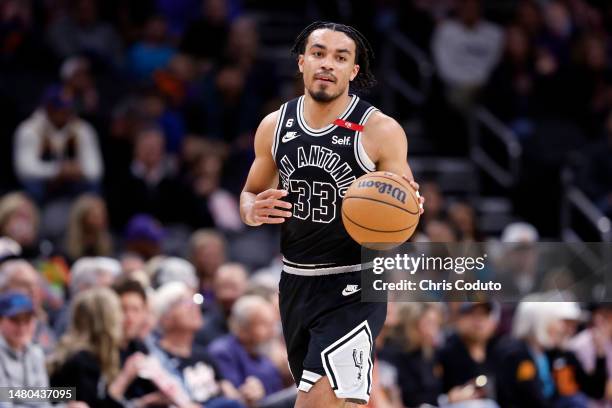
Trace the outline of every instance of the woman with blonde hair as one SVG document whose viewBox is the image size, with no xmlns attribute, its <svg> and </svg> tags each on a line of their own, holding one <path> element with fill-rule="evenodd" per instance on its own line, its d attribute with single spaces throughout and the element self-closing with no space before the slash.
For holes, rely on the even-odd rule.
<svg viewBox="0 0 612 408">
<path fill-rule="evenodd" d="M 390 353 L 385 359 L 394 366 L 397 371 L 397 382 L 401 390 L 403 405 L 409 408 L 427 404 L 437 405 L 437 396 L 442 392 L 441 378 L 436 370 L 437 365 L 435 356 L 441 334 L 441 328 L 444 316 L 444 311 L 440 303 L 426 302 L 412 302 L 399 305 L 397 313 L 398 323 L 396 336 L 397 346 L 395 351 Z"/>
<path fill-rule="evenodd" d="M 84 256 L 107 256 L 111 255 L 112 249 L 112 241 L 111 236 L 108 230 L 108 216 L 105 202 L 100 197 L 90 194 L 82 194 L 75 202 L 72 206 L 70 213 L 65 245 L 68 256 L 73 260 L 77 259 Z"/>
<path fill-rule="evenodd" d="M 26 194 L 19 192 L 14 192 L 4 195 L 0 200 L 0 236 L 5 236 L 10 238 L 19 244 L 22 250 L 22 257 L 29 259 L 35 258 L 39 255 L 36 247 L 38 242 L 39 222 L 39 213 L 38 209 L 32 200 Z"/>
<path fill-rule="evenodd" d="M 109 387 L 123 374 L 120 367 L 120 346 L 122 339 L 122 324 L 123 316 L 119 299 L 113 291 L 107 288 L 95 288 L 79 293 L 74 300 L 72 307 L 72 317 L 69 329 L 61 339 L 54 354 L 49 358 L 48 365 L 51 387 L 76 387 L 76 399 L 85 402 L 91 407 L 113 407 L 122 405 L 108 394 Z M 134 370 L 136 365 L 127 361 L 124 370 Z"/>
</svg>

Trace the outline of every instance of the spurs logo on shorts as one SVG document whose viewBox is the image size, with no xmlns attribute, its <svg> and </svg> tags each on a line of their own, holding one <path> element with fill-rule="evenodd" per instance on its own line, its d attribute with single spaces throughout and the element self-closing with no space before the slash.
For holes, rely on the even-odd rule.
<svg viewBox="0 0 612 408">
<path fill-rule="evenodd" d="M 337 396 L 341 398 L 349 398 L 355 401 L 367 401 L 370 393 L 372 380 L 372 361 L 371 356 L 373 344 L 371 330 L 366 320 L 325 349 L 321 354 L 325 371 Z"/>
<path fill-rule="evenodd" d="M 362 375 L 363 357 L 363 350 L 361 350 L 353 349 L 353 358 L 355 365 L 358 369 L 357 380 L 361 380 Z"/>
</svg>

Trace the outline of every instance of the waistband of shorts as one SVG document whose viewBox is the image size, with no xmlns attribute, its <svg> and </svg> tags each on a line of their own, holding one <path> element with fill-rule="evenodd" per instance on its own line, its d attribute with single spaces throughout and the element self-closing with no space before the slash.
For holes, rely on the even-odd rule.
<svg viewBox="0 0 612 408">
<path fill-rule="evenodd" d="M 290 274 L 304 276 L 317 276 L 337 274 L 361 271 L 367 269 L 372 268 L 373 264 L 371 262 L 366 264 L 341 265 L 325 264 L 301 264 L 290 261 L 283 257 L 283 271 Z"/>
</svg>

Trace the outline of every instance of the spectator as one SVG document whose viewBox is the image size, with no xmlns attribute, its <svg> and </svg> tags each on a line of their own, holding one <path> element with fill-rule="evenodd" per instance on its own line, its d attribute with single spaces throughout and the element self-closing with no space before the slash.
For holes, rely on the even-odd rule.
<svg viewBox="0 0 612 408">
<path fill-rule="evenodd" d="M 35 204 L 24 194 L 19 192 L 4 195 L 0 200 L 0 236 L 4 236 L 13 240 L 19 245 L 21 250 L 20 255 L 24 258 L 32 260 L 39 256 L 38 242 L 39 228 L 39 211 Z"/>
<path fill-rule="evenodd" d="M 111 200 L 115 216 L 115 226 L 123 225 L 131 217 L 140 212 L 149 214 L 164 222 L 178 222 L 189 219 L 191 201 L 187 196 L 187 192 L 181 188 L 175 177 L 174 170 L 169 158 L 166 154 L 164 136 L 161 130 L 155 127 L 147 127 L 140 131 L 135 142 L 134 151 L 129 175 L 126 174 L 122 180 L 118 180 L 115 186 L 111 186 Z M 179 202 L 186 207 L 181 211 L 177 211 L 177 206 Z"/>
<path fill-rule="evenodd" d="M 26 120 L 20 124 L 15 133 L 15 144 L 14 161 L 17 174 L 27 192 L 40 203 L 56 195 L 65 194 L 72 196 L 85 190 L 97 190 L 103 174 L 102 161 L 95 130 L 86 122 L 74 115 L 72 97 L 58 86 L 54 85 L 47 89 L 43 98 L 42 106 L 38 109 Z"/>
<path fill-rule="evenodd" d="M 215 296 L 213 286 L 214 280 L 218 269 L 226 260 L 226 242 L 222 235 L 211 229 L 203 229 L 193 233 L 190 240 L 190 253 L 189 258 L 195 267 L 199 282 L 199 289 L 204 298 L 214 302 Z"/>
<path fill-rule="evenodd" d="M 146 22 L 142 40 L 134 44 L 128 53 L 128 62 L 131 72 L 138 80 L 145 81 L 150 81 L 152 75 L 157 69 L 164 68 L 172 58 L 176 51 L 173 47 L 169 45 L 167 28 L 167 24 L 165 20 L 162 16 L 153 16 Z"/>
<path fill-rule="evenodd" d="M 182 39 L 180 49 L 184 52 L 198 59 L 205 65 L 204 70 L 211 69 L 211 65 L 219 60 L 225 48 L 229 27 L 227 21 L 228 16 L 227 3 L 222 0 L 202 0 L 201 5 L 202 13 L 202 17 L 192 22 L 188 27 Z M 203 39 L 216 39 L 213 41 L 203 41 Z"/>
<path fill-rule="evenodd" d="M 535 66 L 536 52 L 530 40 L 529 35 L 521 26 L 511 25 L 506 30 L 505 54 L 501 62 L 492 75 L 487 91 L 487 104 L 497 116 L 509 125 L 520 138 L 527 138 L 533 131 L 533 116 L 535 112 L 532 100 L 536 91 L 537 80 L 538 80 Z"/>
<path fill-rule="evenodd" d="M 443 310 L 439 303 L 414 303 L 401 304 L 398 313 L 399 322 L 398 329 L 398 336 L 400 349 L 385 358 L 397 371 L 397 382 L 401 390 L 402 402 L 405 407 L 418 407 L 422 404 L 437 405 L 439 396 L 442 392 L 442 379 L 436 367 L 436 353 L 440 345 L 441 335 L 441 328 L 443 321 Z"/>
<path fill-rule="evenodd" d="M 594 408 L 601 408 L 605 407 L 606 401 L 612 400 L 612 381 L 610 378 L 612 371 L 612 304 L 608 303 L 593 303 L 588 306 L 591 312 L 590 321 L 590 326 L 570 340 L 569 347 L 575 354 L 585 372 L 592 375 L 596 369 L 598 358 L 603 352 L 606 356 L 607 372 L 607 379 L 606 394 L 604 399 L 589 401 Z"/>
<path fill-rule="evenodd" d="M 537 291 L 542 279 L 542 274 L 539 268 L 539 252 L 536 244 L 539 239 L 539 234 L 533 225 L 523 222 L 515 222 L 506 226 L 502 232 L 501 241 L 504 246 L 502 255 L 496 263 L 496 267 L 500 278 L 500 282 L 504 285 L 504 290 L 507 296 L 514 296 L 515 299 L 520 299 L 530 293 Z"/>
<path fill-rule="evenodd" d="M 221 371 L 221 375 L 229 381 L 237 388 L 248 405 L 252 406 L 267 396 L 282 389 L 282 383 L 281 374 L 270 359 L 261 353 L 262 351 L 275 335 L 275 323 L 273 306 L 267 301 L 260 297 L 252 295 L 240 298 L 233 306 L 230 321 L 230 327 L 231 333 L 216 340 L 210 344 L 209 351 Z"/>
<path fill-rule="evenodd" d="M 457 12 L 458 18 L 442 22 L 435 30 L 432 45 L 434 60 L 440 76 L 450 92 L 449 98 L 457 106 L 463 106 L 472 99 L 475 95 L 486 83 L 498 62 L 502 50 L 503 32 L 494 24 L 482 19 L 480 0 L 459 0 Z"/>
<path fill-rule="evenodd" d="M 238 232 L 242 230 L 245 225 L 241 222 L 238 210 L 239 206 L 235 196 L 225 189 L 221 187 L 221 178 L 223 166 L 223 157 L 217 153 L 213 152 L 201 154 L 192 169 L 192 189 L 196 197 L 196 201 L 198 204 L 197 213 L 198 225 L 203 226 L 214 226 L 223 231 L 234 232 Z"/>
<path fill-rule="evenodd" d="M 532 295 L 523 300 L 517 308 L 514 317 L 512 330 L 513 337 L 519 341 L 506 343 L 500 349 L 500 364 L 498 372 L 498 400 L 502 406 L 515 407 L 549 407 L 555 391 L 550 365 L 544 350 L 551 347 L 556 342 L 560 342 L 563 335 L 563 329 L 562 322 L 555 319 L 553 315 L 546 315 L 549 310 L 544 303 L 539 302 L 537 295 Z"/>
<path fill-rule="evenodd" d="M 85 402 L 91 407 L 121 407 L 122 405 L 108 394 L 108 389 L 113 386 L 113 382 L 123 374 L 120 365 L 119 347 L 122 339 L 122 331 L 121 327 L 122 315 L 120 304 L 116 295 L 109 288 L 96 288 L 79 293 L 74 299 L 72 315 L 68 332 L 62 337 L 56 350 L 50 357 L 48 364 L 50 376 L 50 385 L 54 387 L 76 387 L 76 399 Z M 134 364 L 126 364 L 124 371 L 135 370 Z"/>
<path fill-rule="evenodd" d="M 0 365 L 4 368 L 0 373 L 0 385 L 7 387 L 15 387 L 21 389 L 25 387 L 49 387 L 49 380 L 45 365 L 45 356 L 43 350 L 32 342 L 36 325 L 34 306 L 30 298 L 19 292 L 9 292 L 0 295 Z M 25 400 L 11 402 L 12 407 L 51 407 L 48 403 L 33 404 Z"/>
<path fill-rule="evenodd" d="M 124 279 L 115 283 L 112 287 L 119 297 L 124 318 L 123 321 L 123 347 L 124 351 L 128 347 L 130 342 L 142 343 L 144 339 L 148 337 L 152 328 L 151 322 L 152 320 L 151 311 L 149 307 L 145 288 L 139 282 L 129 279 Z"/>
<path fill-rule="evenodd" d="M 109 64 L 111 69 L 119 68 L 123 58 L 121 41 L 114 28 L 109 24 L 99 20 L 97 2 L 93 0 L 77 0 L 72 3 L 73 7 L 69 10 L 69 14 L 60 18 L 49 26 L 47 36 L 50 46 L 59 58 L 64 59 L 79 54 L 85 54 L 99 65 Z"/>
<path fill-rule="evenodd" d="M 575 334 L 577 325 L 582 321 L 582 311 L 576 302 L 563 302 L 558 304 L 553 303 L 555 310 L 550 313 L 562 321 L 563 327 L 562 335 L 558 342 L 554 343 L 547 353 L 551 368 L 556 390 L 555 407 L 564 407 L 568 406 L 589 408 L 588 397 L 600 399 L 604 397 L 607 378 L 607 371 L 605 345 L 605 339 L 601 338 L 595 347 L 596 351 L 595 369 L 591 373 L 586 373 L 573 351 L 567 349 L 567 341 Z"/>
<path fill-rule="evenodd" d="M 148 305 L 146 292 L 142 285 L 136 281 L 125 279 L 114 284 L 113 288 L 119 298 L 123 315 L 123 336 L 120 348 L 120 357 L 122 365 L 126 365 L 127 360 L 138 353 L 150 354 L 149 348 L 155 347 L 153 338 L 150 334 L 154 323 L 153 316 Z M 150 380 L 130 376 L 119 382 L 115 382 L 113 389 L 109 391 L 118 399 L 126 399 L 138 404 L 137 399 L 142 403 L 155 397 L 159 397 L 157 388 Z"/>
<path fill-rule="evenodd" d="M 33 342 L 43 349 L 46 353 L 52 351 L 56 344 L 56 337 L 49 324 L 49 319 L 44 307 L 45 293 L 48 293 L 48 288 L 42 278 L 29 262 L 19 259 L 13 259 L 5 262 L 0 265 L 0 293 L 11 292 L 21 292 L 28 296 L 33 304 L 36 320 Z M 61 306 L 61 299 L 52 299 L 57 303 L 54 308 L 57 309 Z M 52 298 L 49 294 L 46 298 Z"/>
<path fill-rule="evenodd" d="M 612 70 L 609 65 L 611 61 L 608 52 L 610 45 L 607 37 L 588 32 L 581 36 L 577 44 L 575 55 L 575 61 L 567 70 L 567 74 L 564 79 L 567 87 L 566 91 L 573 96 L 569 102 L 570 109 L 567 110 L 576 123 L 580 125 L 585 132 L 599 138 L 601 124 L 607 121 L 606 115 L 612 107 Z"/>
<path fill-rule="evenodd" d="M 206 298 L 203 302 L 212 304 L 204 306 L 206 322 L 197 340 L 201 344 L 206 345 L 216 338 L 226 335 L 229 331 L 228 321 L 233 306 L 238 299 L 245 294 L 247 287 L 247 281 L 248 277 L 246 269 L 242 264 L 234 263 L 227 263 L 220 266 L 214 278 L 213 289 L 215 296 L 214 301 L 210 302 Z"/>
<path fill-rule="evenodd" d="M 580 185 L 600 209 L 603 213 L 612 218 L 612 160 L 609 159 L 612 157 L 612 108 L 608 114 L 605 126 L 605 137 L 594 143 L 586 148 L 584 154 L 584 167 L 579 175 L 579 180 Z"/>
<path fill-rule="evenodd" d="M 455 324 L 455 333 L 448 338 L 446 343 L 440 352 L 439 359 L 443 371 L 442 380 L 443 390 L 450 393 L 454 387 L 463 387 L 474 381 L 479 376 L 484 375 L 494 382 L 497 359 L 495 351 L 496 340 L 494 336 L 498 320 L 498 306 L 492 302 L 476 303 L 465 302 L 460 305 Z M 494 390 L 487 389 L 476 391 L 469 399 L 492 397 Z"/>
<path fill-rule="evenodd" d="M 159 345 L 169 358 L 176 361 L 175 370 L 192 401 L 212 407 L 241 407 L 239 403 L 223 397 L 237 398 L 238 394 L 234 387 L 226 380 L 206 351 L 195 346 L 193 342 L 196 331 L 202 326 L 203 322 L 199 304 L 195 302 L 194 291 L 182 282 L 169 282 L 158 289 L 155 296 L 155 306 L 161 332 Z"/>
<path fill-rule="evenodd" d="M 192 264 L 182 258 L 174 257 L 168 257 L 159 261 L 155 266 L 154 287 L 158 288 L 169 282 L 174 282 L 178 281 L 183 283 L 193 290 L 196 290 L 198 286 L 198 281 L 196 276 L 195 269 Z"/>
<path fill-rule="evenodd" d="M 92 75 L 89 61 L 86 57 L 70 57 L 64 61 L 60 69 L 60 74 L 65 90 L 74 100 L 74 105 L 75 113 L 81 117 L 96 123 L 100 112 L 100 99 L 98 91 L 96 87 L 95 80 Z"/>
<path fill-rule="evenodd" d="M 37 31 L 37 25 L 41 23 L 37 18 L 32 1 L 9 0 L 4 2 L 0 8 L 0 64 L 2 71 L 21 71 L 25 70 L 36 71 L 40 69 L 42 64 L 42 69 L 51 69 L 46 61 L 50 60 L 48 51 L 44 45 L 42 39 Z"/>
<path fill-rule="evenodd" d="M 451 222 L 461 235 L 460 240 L 466 242 L 482 242 L 484 239 L 478 228 L 476 216 L 474 208 L 466 203 L 458 202 L 451 205 L 448 210 L 449 218 Z"/>
<path fill-rule="evenodd" d="M 70 293 L 72 297 L 86 290 L 94 288 L 109 287 L 113 281 L 121 272 L 121 267 L 119 262 L 111 258 L 99 257 L 83 257 L 73 264 L 70 274 Z M 70 315 L 71 309 L 69 304 L 65 304 L 58 314 L 54 324 L 54 330 L 57 336 L 61 336 L 66 330 L 72 317 Z"/>
<path fill-rule="evenodd" d="M 420 188 L 420 194 L 425 197 L 427 204 L 427 211 L 421 215 L 420 224 L 426 224 L 432 220 L 439 220 L 445 218 L 445 199 L 438 184 L 432 181 L 423 183 Z"/>
<path fill-rule="evenodd" d="M 163 244 L 166 234 L 160 223 L 154 218 L 145 214 L 137 214 L 129 220 L 126 228 L 125 237 L 125 250 L 139 256 L 145 261 L 161 253 Z"/>
<path fill-rule="evenodd" d="M 100 197 L 88 194 L 79 197 L 73 204 L 70 213 L 70 217 L 66 237 L 66 252 L 71 259 L 75 260 L 82 257 L 89 256 L 109 256 L 112 252 L 112 238 L 108 228 L 106 203 Z"/>
</svg>

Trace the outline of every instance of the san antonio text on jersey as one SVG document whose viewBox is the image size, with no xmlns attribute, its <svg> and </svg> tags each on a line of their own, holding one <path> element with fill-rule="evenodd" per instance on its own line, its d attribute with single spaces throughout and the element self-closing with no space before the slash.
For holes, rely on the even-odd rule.
<svg viewBox="0 0 612 408">
<path fill-rule="evenodd" d="M 361 248 L 347 233 L 342 223 L 341 206 L 344 195 L 351 183 L 365 173 L 375 171 L 375 165 L 367 155 L 360 141 L 361 135 L 360 129 L 368 119 L 377 109 L 353 94 L 350 103 L 340 118 L 343 126 L 332 124 L 320 129 L 313 129 L 306 124 L 303 113 L 304 96 L 294 99 L 281 106 L 275 132 L 272 151 L 280 176 L 280 186 L 289 192 L 285 200 L 292 203 L 293 216 L 282 223 L 281 248 L 284 258 L 285 270 L 305 274 L 322 269 L 335 272 L 359 270 Z"/>
</svg>

